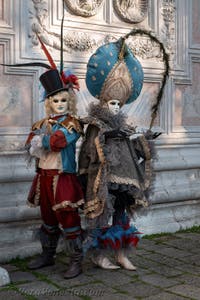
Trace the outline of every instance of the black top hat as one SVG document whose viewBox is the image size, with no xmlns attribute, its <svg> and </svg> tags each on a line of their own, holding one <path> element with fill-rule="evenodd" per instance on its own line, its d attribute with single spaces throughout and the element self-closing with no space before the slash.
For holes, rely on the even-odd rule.
<svg viewBox="0 0 200 300">
<path fill-rule="evenodd" d="M 40 81 L 46 92 L 46 96 L 47 98 L 63 90 L 68 90 L 68 86 L 65 86 L 61 78 L 57 69 L 51 69 L 47 71 L 40 76 Z"/>
</svg>

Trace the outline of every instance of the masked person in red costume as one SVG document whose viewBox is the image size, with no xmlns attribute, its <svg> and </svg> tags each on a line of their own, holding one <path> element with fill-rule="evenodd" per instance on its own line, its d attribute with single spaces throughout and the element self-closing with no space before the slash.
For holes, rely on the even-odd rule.
<svg viewBox="0 0 200 300">
<path fill-rule="evenodd" d="M 66 278 L 72 278 L 80 274 L 82 271 L 81 263 L 82 259 L 82 231 L 78 212 L 78 208 L 84 203 L 82 190 L 76 175 L 76 163 L 75 159 L 76 143 L 82 133 L 82 129 L 78 120 L 74 115 L 76 112 L 76 97 L 73 88 L 73 84 L 78 84 L 74 80 L 75 76 L 71 75 L 70 80 L 67 85 L 62 79 L 57 69 L 51 69 L 41 75 L 40 80 L 46 92 L 45 106 L 46 114 L 45 118 L 33 124 L 31 132 L 26 142 L 30 155 L 36 157 L 36 175 L 33 181 L 28 198 L 29 204 L 33 206 L 40 205 L 41 216 L 43 223 L 40 229 L 40 240 L 42 247 L 42 254 L 29 264 L 29 269 L 35 269 L 54 264 L 55 260 L 56 249 L 61 232 L 71 252 L 71 261 L 68 269 L 64 276 Z"/>
</svg>

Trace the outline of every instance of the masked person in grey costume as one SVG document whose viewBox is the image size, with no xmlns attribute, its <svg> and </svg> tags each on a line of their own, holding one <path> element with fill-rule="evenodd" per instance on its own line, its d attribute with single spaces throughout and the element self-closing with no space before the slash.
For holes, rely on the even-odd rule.
<svg viewBox="0 0 200 300">
<path fill-rule="evenodd" d="M 83 247 L 85 252 L 90 249 L 93 249 L 92 261 L 101 268 L 108 269 L 116 269 L 122 267 L 129 270 L 135 270 L 136 268 L 127 257 L 127 250 L 136 246 L 140 238 L 140 234 L 135 226 L 131 225 L 130 220 L 136 210 L 140 207 L 147 207 L 149 203 L 148 198 L 148 190 L 150 185 L 151 171 L 150 167 L 151 157 L 151 148 L 148 138 L 153 136 L 150 134 L 136 134 L 135 129 L 126 124 L 126 115 L 120 112 L 120 108 L 126 103 L 130 103 L 138 97 L 142 88 L 143 82 L 143 71 L 139 62 L 134 56 L 130 49 L 119 40 L 119 41 L 101 46 L 91 57 L 88 63 L 87 68 L 86 81 L 87 87 L 91 94 L 99 100 L 99 104 L 91 104 L 89 108 L 89 113 L 85 120 L 88 125 L 87 128 L 85 138 L 82 144 L 79 157 L 79 172 L 83 187 L 85 191 L 85 207 L 84 209 L 88 234 L 84 242 Z M 105 255 L 104 249 L 114 249 L 117 265 L 112 263 Z"/>
</svg>

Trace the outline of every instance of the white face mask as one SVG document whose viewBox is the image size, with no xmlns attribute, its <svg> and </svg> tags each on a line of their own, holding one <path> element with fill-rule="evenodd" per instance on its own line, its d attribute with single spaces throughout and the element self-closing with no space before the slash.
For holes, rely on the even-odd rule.
<svg viewBox="0 0 200 300">
<path fill-rule="evenodd" d="M 120 109 L 120 101 L 118 100 L 109 100 L 107 103 L 109 111 L 111 112 L 115 115 L 119 113 Z"/>
<path fill-rule="evenodd" d="M 63 93 L 59 93 L 51 97 L 50 102 L 51 100 L 51 107 L 54 114 L 63 114 L 67 112 L 68 110 L 68 96 L 67 92 L 61 92 Z"/>
</svg>

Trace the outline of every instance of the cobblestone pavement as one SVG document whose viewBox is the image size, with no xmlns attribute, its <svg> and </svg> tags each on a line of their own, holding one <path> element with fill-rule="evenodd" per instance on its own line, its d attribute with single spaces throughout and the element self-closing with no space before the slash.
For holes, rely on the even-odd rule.
<svg viewBox="0 0 200 300">
<path fill-rule="evenodd" d="M 94 266 L 89 259 L 85 259 L 83 263 L 84 273 L 74 279 L 66 280 L 63 277 L 68 260 L 62 253 L 58 254 L 56 260 L 56 265 L 35 271 L 29 271 L 26 267 L 27 260 L 13 260 L 11 263 L 2 265 L 9 273 L 11 280 L 11 284 L 0 288 L 0 299 L 13 300 L 76 300 L 81 299 L 88 300 L 92 299 L 99 300 L 122 299 L 169 300 L 192 299 L 200 299 L 200 233 L 178 233 L 174 234 L 164 235 L 148 239 L 143 238 L 135 251 L 130 257 L 132 261 L 137 267 L 137 271 L 129 271 L 122 269 L 114 271 L 103 270 Z"/>
</svg>

